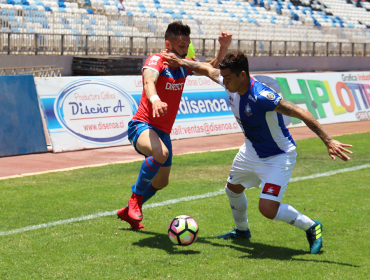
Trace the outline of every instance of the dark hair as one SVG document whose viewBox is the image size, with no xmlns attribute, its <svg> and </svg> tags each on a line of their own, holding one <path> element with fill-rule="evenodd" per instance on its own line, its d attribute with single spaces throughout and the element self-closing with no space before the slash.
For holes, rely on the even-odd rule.
<svg viewBox="0 0 370 280">
<path fill-rule="evenodd" d="M 238 50 L 236 51 L 232 51 L 226 54 L 225 56 L 219 64 L 219 68 L 222 69 L 230 69 L 230 71 L 238 76 L 244 70 L 249 77 L 249 66 L 247 56 L 242 52 Z"/>
<path fill-rule="evenodd" d="M 175 21 L 169 24 L 165 33 L 165 40 L 176 40 L 179 35 L 189 36 L 191 32 L 190 27 L 187 25 L 185 25 L 181 22 L 183 21 Z"/>
</svg>

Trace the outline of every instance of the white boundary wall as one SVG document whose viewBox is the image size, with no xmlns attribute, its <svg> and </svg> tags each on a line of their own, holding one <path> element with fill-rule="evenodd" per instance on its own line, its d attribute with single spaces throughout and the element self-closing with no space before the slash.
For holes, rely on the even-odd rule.
<svg viewBox="0 0 370 280">
<path fill-rule="evenodd" d="M 129 144 L 127 137 L 127 124 L 137 109 L 142 92 L 142 76 L 105 76 L 103 77 L 71 77 L 35 78 L 36 86 L 47 122 L 48 130 L 54 152 L 58 152 Z M 286 99 L 310 111 L 318 120 L 322 124 L 366 120 L 370 120 L 370 72 L 337 72 L 335 73 L 310 73 L 259 75 L 253 75 L 259 80 L 265 83 Z M 226 93 L 221 86 L 202 76 L 187 77 L 177 118 L 172 130 L 171 138 L 176 139 L 241 132 L 230 109 Z M 304 125 L 300 120 L 283 117 L 287 127 L 299 126 Z"/>
</svg>

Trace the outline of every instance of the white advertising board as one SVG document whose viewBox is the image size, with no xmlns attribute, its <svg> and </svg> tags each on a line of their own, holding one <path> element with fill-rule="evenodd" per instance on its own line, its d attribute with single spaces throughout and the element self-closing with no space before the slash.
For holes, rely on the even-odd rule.
<svg viewBox="0 0 370 280">
<path fill-rule="evenodd" d="M 140 102 L 142 91 L 142 76 L 105 76 L 103 77 L 67 77 L 35 78 L 37 90 L 47 121 L 49 134 L 54 152 L 58 152 L 129 144 L 127 137 L 127 124 L 135 113 Z M 365 120 L 370 120 L 370 72 L 340 72 L 336 73 L 306 73 L 259 75 L 253 75 L 256 79 L 268 85 L 287 100 L 292 102 L 310 111 L 319 122 L 324 124 Z M 171 138 L 176 139 L 241 132 L 230 109 L 230 104 L 226 93 L 221 86 L 203 76 L 187 77 L 176 121 L 171 132 Z M 305 125 L 299 120 L 284 116 L 285 124 L 289 127 Z"/>
</svg>

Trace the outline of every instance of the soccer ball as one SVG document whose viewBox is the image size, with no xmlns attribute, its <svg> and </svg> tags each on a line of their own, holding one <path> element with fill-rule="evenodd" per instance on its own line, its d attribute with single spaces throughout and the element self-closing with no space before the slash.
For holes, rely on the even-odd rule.
<svg viewBox="0 0 370 280">
<path fill-rule="evenodd" d="M 168 235 L 170 239 L 174 244 L 183 246 L 187 246 L 195 242 L 197 238 L 199 230 L 197 222 L 192 218 L 190 216 L 184 215 L 180 215 L 173 219 L 170 223 L 168 229 Z"/>
</svg>

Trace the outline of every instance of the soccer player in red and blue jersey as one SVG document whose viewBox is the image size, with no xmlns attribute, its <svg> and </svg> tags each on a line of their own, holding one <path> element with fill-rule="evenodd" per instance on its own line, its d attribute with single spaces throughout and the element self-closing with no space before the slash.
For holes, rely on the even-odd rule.
<svg viewBox="0 0 370 280">
<path fill-rule="evenodd" d="M 142 204 L 152 197 L 158 190 L 162 189 L 168 185 L 169 176 L 172 163 L 172 146 L 170 138 L 170 134 L 178 111 L 186 77 L 193 72 L 184 67 L 169 67 L 161 54 L 156 54 L 148 57 L 143 67 L 143 90 L 140 104 L 136 113 L 129 123 L 128 130 L 128 137 L 131 143 L 137 152 L 145 156 L 145 159 L 142 164 L 136 184 L 132 186 L 132 194 L 128 202 L 128 205 L 117 212 L 118 217 L 130 224 L 133 229 L 145 229 L 141 223 L 143 217 L 142 212 Z M 190 42 L 190 27 L 184 24 L 180 21 L 176 21 L 168 25 L 165 35 L 165 43 L 166 49 L 172 51 L 184 59 L 187 55 Z M 226 53 L 231 41 L 231 34 L 223 31 L 219 38 L 220 49 L 215 59 L 210 62 L 211 65 L 216 67 Z"/>
</svg>

